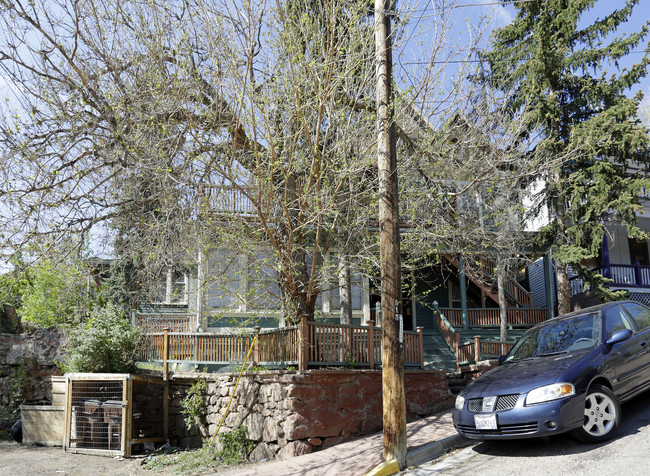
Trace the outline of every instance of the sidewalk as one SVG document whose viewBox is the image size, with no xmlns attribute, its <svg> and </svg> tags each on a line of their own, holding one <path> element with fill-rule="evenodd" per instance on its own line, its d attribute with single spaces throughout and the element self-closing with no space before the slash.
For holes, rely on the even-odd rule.
<svg viewBox="0 0 650 476">
<path fill-rule="evenodd" d="M 286 476 L 290 475 L 311 476 L 361 476 L 383 462 L 383 440 L 382 433 L 376 433 L 312 453 L 281 461 L 275 461 L 254 466 L 242 471 L 227 473 L 239 476 Z M 431 460 L 452 448 L 466 445 L 469 441 L 457 434 L 452 422 L 451 409 L 407 424 L 407 466 L 418 465 Z"/>
</svg>

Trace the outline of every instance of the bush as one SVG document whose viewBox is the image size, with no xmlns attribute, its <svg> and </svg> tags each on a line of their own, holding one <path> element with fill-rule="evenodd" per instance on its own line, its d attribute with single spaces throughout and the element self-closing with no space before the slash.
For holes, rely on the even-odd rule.
<svg viewBox="0 0 650 476">
<path fill-rule="evenodd" d="M 218 459 L 223 463 L 227 465 L 237 465 L 243 463 L 247 458 L 249 454 L 255 447 L 255 443 L 246 437 L 247 427 L 242 426 L 231 432 L 225 432 L 218 435 L 218 437 L 221 447 L 217 455 Z"/>
<path fill-rule="evenodd" d="M 185 397 L 180 403 L 182 413 L 185 417 L 184 421 L 188 430 L 196 424 L 203 438 L 208 436 L 206 417 L 207 395 L 207 383 L 205 379 L 199 379 L 187 392 Z"/>
<path fill-rule="evenodd" d="M 141 331 L 131 326 L 130 322 L 126 319 L 122 310 L 112 305 L 107 305 L 106 307 L 93 310 L 87 322 L 81 324 L 75 329 L 68 332 L 67 341 L 65 346 L 66 360 L 61 366 L 65 372 L 122 373 L 131 373 L 136 371 L 135 365 L 141 349 L 144 344 L 144 337 Z"/>
</svg>

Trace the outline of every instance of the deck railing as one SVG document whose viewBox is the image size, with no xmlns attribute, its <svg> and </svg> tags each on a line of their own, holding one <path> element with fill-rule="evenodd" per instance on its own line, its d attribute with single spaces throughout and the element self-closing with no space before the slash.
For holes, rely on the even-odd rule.
<svg viewBox="0 0 650 476">
<path fill-rule="evenodd" d="M 451 309 L 444 309 L 444 315 L 441 309 L 436 307 L 434 314 L 437 328 L 455 353 L 456 357 L 457 366 L 470 362 L 477 362 L 483 360 L 496 358 L 501 355 L 505 355 L 514 345 L 514 341 L 504 341 L 488 339 L 483 339 L 479 336 L 474 336 L 473 340 L 461 343 L 461 332 L 455 328 L 452 319 L 448 319 L 445 315 L 451 311 L 453 315 L 458 311 L 461 316 L 455 316 L 454 321 L 461 321 L 458 327 L 462 327 L 462 311 Z M 484 322 L 493 322 L 493 315 L 491 319 L 477 320 L 485 326 Z M 544 313 L 535 313 L 527 315 L 532 316 L 536 319 Z M 532 325 L 537 322 L 524 322 L 528 325 Z M 509 311 L 514 311 L 518 309 L 509 309 Z M 546 318 L 548 318 L 548 312 L 546 312 Z"/>
<path fill-rule="evenodd" d="M 470 258 L 475 261 L 473 273 L 468 274 L 468 277 L 481 287 L 496 292 L 495 284 L 496 282 L 496 264 L 484 256 Z M 517 306 L 533 306 L 532 294 L 524 288 L 512 277 L 506 276 L 504 282 L 504 290 L 508 298 Z M 460 263 L 456 257 L 449 255 L 444 256 L 455 266 L 460 268 Z"/>
<path fill-rule="evenodd" d="M 507 308 L 507 319 L 508 325 L 525 326 L 531 326 L 543 322 L 549 318 L 549 314 L 548 309 L 532 308 Z M 492 308 L 487 309 L 479 308 L 472 308 L 467 310 L 469 327 L 491 327 L 500 325 L 500 310 Z M 453 327 L 463 327 L 462 309 L 455 309 L 447 308 L 441 310 Z"/>
<path fill-rule="evenodd" d="M 381 328 L 375 328 L 373 321 L 369 321 L 368 326 L 357 326 L 316 322 L 310 321 L 304 316 L 296 326 L 273 330 L 261 331 L 257 328 L 255 334 L 229 335 L 210 333 L 184 333 L 164 331 L 146 334 L 146 346 L 141 355 L 142 360 L 164 360 L 227 363 L 239 363 L 243 362 L 256 334 L 258 338 L 255 340 L 253 360 L 259 364 L 295 364 L 300 371 L 310 367 L 332 365 L 356 365 L 374 368 L 381 365 Z M 405 366 L 423 368 L 423 340 L 422 327 L 415 331 L 404 331 L 403 339 Z"/>
<path fill-rule="evenodd" d="M 132 324 L 146 333 L 162 333 L 166 328 L 171 332 L 195 332 L 198 323 L 196 315 L 180 314 L 148 313 L 134 313 L 132 317 Z"/>
<path fill-rule="evenodd" d="M 481 340 L 480 336 L 475 336 L 474 341 L 465 343 L 460 345 L 457 352 L 457 361 L 459 365 L 466 363 L 490 359 L 495 359 L 502 355 L 505 355 L 514 346 L 514 342 L 501 341 Z"/>
<path fill-rule="evenodd" d="M 225 335 L 206 333 L 157 332 L 145 334 L 145 340 L 146 344 L 141 356 L 142 360 L 166 360 L 229 363 L 243 362 L 252 341 L 252 335 Z M 167 355 L 165 355 L 165 342 L 167 338 Z"/>
<path fill-rule="evenodd" d="M 611 264 L 608 269 L 601 267 L 593 269 L 594 272 L 613 281 L 607 284 L 609 286 L 634 287 L 650 287 L 650 266 L 637 264 L 630 265 L 620 264 Z M 586 284 L 584 279 L 575 276 L 570 279 L 572 296 L 586 291 Z"/>
</svg>

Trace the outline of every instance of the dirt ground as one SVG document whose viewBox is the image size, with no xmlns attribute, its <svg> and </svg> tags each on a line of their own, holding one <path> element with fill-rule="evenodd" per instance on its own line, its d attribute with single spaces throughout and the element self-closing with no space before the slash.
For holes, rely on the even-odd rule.
<svg viewBox="0 0 650 476">
<path fill-rule="evenodd" d="M 65 452 L 62 447 L 49 447 L 29 445 L 24 445 L 11 441 L 0 441 L 0 476 L 135 476 L 173 476 L 175 466 L 164 467 L 156 471 L 146 470 L 142 465 L 145 455 L 137 455 L 131 458 L 119 458 L 70 453 Z M 233 476 L 243 470 L 250 470 L 260 463 L 246 463 L 238 466 L 222 467 L 216 466 L 210 470 L 200 474 L 207 475 Z"/>
<path fill-rule="evenodd" d="M 10 476 L 38 476 L 42 475 L 55 476 L 122 476 L 145 475 L 151 476 L 171 474 L 171 470 L 167 472 L 154 472 L 146 470 L 141 466 L 142 458 L 120 459 L 98 456 L 67 453 L 60 447 L 29 446 L 3 440 L 0 444 L 0 474 Z"/>
</svg>

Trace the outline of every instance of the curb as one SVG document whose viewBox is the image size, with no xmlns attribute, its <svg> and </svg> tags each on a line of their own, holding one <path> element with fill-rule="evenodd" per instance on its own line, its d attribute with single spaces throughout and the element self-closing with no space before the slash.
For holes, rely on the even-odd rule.
<svg viewBox="0 0 650 476">
<path fill-rule="evenodd" d="M 406 466 L 409 467 L 417 466 L 430 461 L 453 449 L 469 446 L 473 441 L 464 437 L 459 434 L 455 434 L 441 439 L 418 447 L 408 452 L 406 458 Z M 362 475 L 365 476 L 388 476 L 400 473 L 399 465 L 396 460 L 391 460 L 382 463 Z"/>
<path fill-rule="evenodd" d="M 400 471 L 398 461 L 394 459 L 389 461 L 385 461 L 364 474 L 363 476 L 388 476 L 396 474 Z"/>
<path fill-rule="evenodd" d="M 443 438 L 440 440 L 418 447 L 407 453 L 406 461 L 407 467 L 417 466 L 430 461 L 453 449 L 468 446 L 472 443 L 472 441 L 458 434 Z"/>
</svg>

